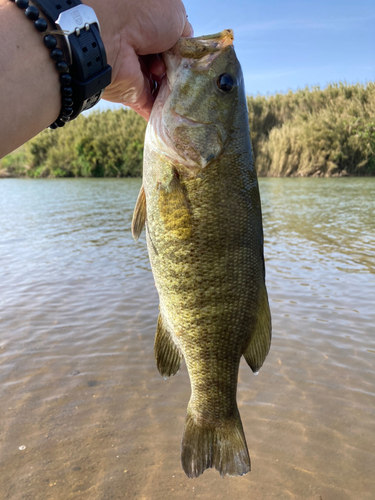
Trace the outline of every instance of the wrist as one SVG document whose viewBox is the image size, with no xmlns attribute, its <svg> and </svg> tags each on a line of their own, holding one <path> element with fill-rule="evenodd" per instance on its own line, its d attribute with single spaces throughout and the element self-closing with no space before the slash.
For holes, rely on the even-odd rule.
<svg viewBox="0 0 375 500">
<path fill-rule="evenodd" d="M 56 60 L 56 70 L 61 73 L 60 80 L 61 84 L 62 106 L 59 117 L 51 124 L 51 128 L 57 128 L 74 119 L 82 112 L 93 107 L 100 99 L 104 90 L 111 82 L 111 66 L 107 64 L 107 56 L 99 28 L 99 21 L 93 8 L 79 0 L 62 0 L 58 3 L 47 0 L 32 0 L 37 7 L 31 7 L 30 15 L 34 18 L 38 18 L 39 9 L 54 26 L 55 31 L 44 38 L 44 42 L 48 48 L 52 48 L 50 56 Z M 20 8 L 24 8 L 29 4 L 29 0 L 15 0 Z M 64 50 L 56 49 L 58 37 L 62 44 Z M 44 21 L 40 31 L 45 32 L 48 24 Z M 25 12 L 28 17 L 28 9 Z"/>
<path fill-rule="evenodd" d="M 121 35 L 120 34 L 120 23 L 117 24 L 119 17 L 116 11 L 117 2 L 111 5 L 107 2 L 103 2 L 102 0 L 82 0 L 83 3 L 93 8 L 98 19 L 102 38 L 106 52 L 108 64 L 114 68 L 120 48 Z"/>
</svg>

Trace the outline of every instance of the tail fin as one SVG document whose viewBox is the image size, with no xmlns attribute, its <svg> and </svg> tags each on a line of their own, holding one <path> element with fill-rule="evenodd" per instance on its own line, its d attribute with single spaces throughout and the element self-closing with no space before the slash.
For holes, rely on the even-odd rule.
<svg viewBox="0 0 375 500">
<path fill-rule="evenodd" d="M 182 467 L 189 478 L 197 477 L 209 468 L 216 468 L 223 478 L 225 475 L 234 476 L 240 476 L 249 472 L 251 468 L 249 455 L 241 421 L 238 411 L 235 417 L 229 420 L 222 422 L 218 421 L 216 426 L 200 423 L 196 423 L 188 408 L 183 434 L 181 447 L 182 451 L 181 456 Z"/>
</svg>

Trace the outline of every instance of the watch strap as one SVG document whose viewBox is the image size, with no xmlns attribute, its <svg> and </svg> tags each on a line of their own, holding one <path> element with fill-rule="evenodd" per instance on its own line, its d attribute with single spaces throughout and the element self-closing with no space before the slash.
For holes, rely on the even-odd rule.
<svg viewBox="0 0 375 500">
<path fill-rule="evenodd" d="M 70 119 L 76 118 L 82 111 L 92 108 L 100 99 L 105 87 L 111 83 L 111 68 L 107 63 L 105 48 L 100 35 L 100 27 L 94 11 L 79 0 L 33 0 L 50 22 L 54 24 L 57 30 L 63 30 L 64 49 L 66 53 L 66 58 L 69 68 L 69 72 L 72 78 L 73 100 L 73 112 Z"/>
<path fill-rule="evenodd" d="M 47 18 L 51 23 L 55 24 L 61 12 L 63 12 L 83 3 L 79 0 L 32 0 L 35 5 L 44 13 Z"/>
</svg>

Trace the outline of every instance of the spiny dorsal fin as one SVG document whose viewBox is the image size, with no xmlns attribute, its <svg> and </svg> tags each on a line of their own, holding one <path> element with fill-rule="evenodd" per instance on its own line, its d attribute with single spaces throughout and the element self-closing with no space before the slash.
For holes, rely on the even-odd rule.
<svg viewBox="0 0 375 500">
<path fill-rule="evenodd" d="M 154 347 L 154 353 L 158 370 L 163 377 L 168 377 L 175 374 L 179 371 L 182 359 L 182 355 L 177 347 L 170 334 L 164 326 L 161 314 L 159 314 Z"/>
<path fill-rule="evenodd" d="M 262 366 L 269 351 L 271 342 L 271 318 L 266 288 L 264 285 L 262 292 L 262 294 L 258 310 L 258 319 L 255 330 L 243 355 L 246 361 L 252 370 L 254 372 L 258 372 L 261 367 Z"/>
<path fill-rule="evenodd" d="M 133 238 L 137 241 L 145 225 L 146 217 L 146 200 L 145 193 L 143 185 L 142 186 L 138 196 L 133 215 L 132 226 L 132 232 Z"/>
</svg>

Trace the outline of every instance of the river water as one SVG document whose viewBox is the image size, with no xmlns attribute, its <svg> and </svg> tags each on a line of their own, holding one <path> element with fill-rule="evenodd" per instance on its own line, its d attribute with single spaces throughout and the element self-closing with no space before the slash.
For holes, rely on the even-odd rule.
<svg viewBox="0 0 375 500">
<path fill-rule="evenodd" d="M 2 500 L 226 499 L 373 500 L 375 490 L 375 179 L 260 179 L 264 221 L 267 280 L 273 323 L 273 341 L 270 353 L 257 378 L 244 362 L 240 364 L 238 401 L 252 462 L 252 472 L 243 477 L 222 479 L 216 471 L 209 470 L 196 480 L 187 479 L 180 466 L 180 442 L 190 390 L 186 367 L 173 378 L 164 381 L 157 372 L 153 356 L 153 340 L 158 312 L 158 299 L 148 261 L 144 237 L 135 244 L 129 229 L 140 180 L 4 180 L 0 182 L 0 496 Z"/>
</svg>

